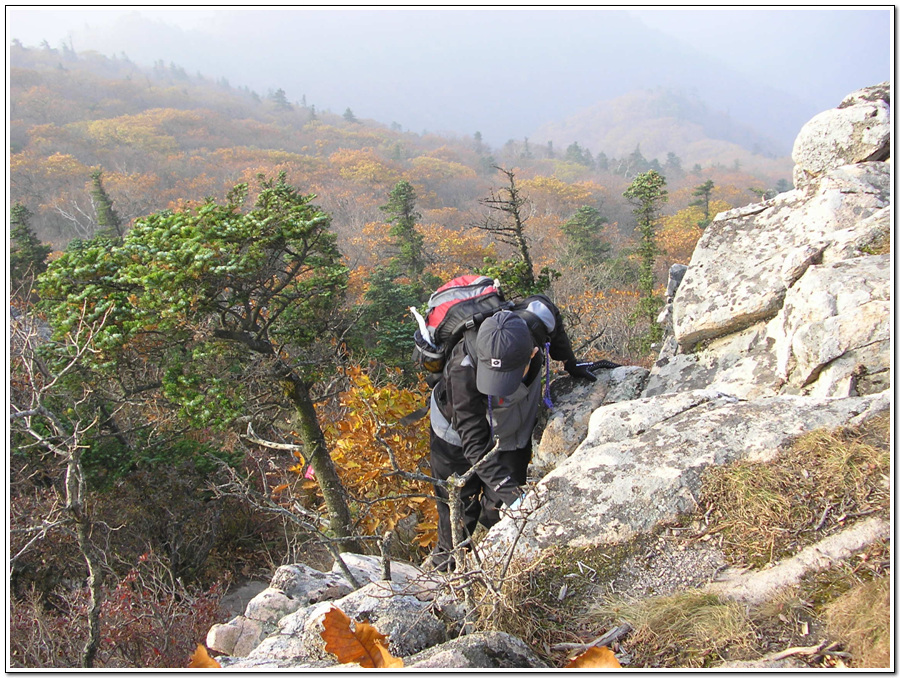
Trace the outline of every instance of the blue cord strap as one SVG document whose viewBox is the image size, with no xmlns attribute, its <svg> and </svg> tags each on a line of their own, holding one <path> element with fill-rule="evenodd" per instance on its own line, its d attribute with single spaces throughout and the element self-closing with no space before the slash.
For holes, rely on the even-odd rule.
<svg viewBox="0 0 900 678">
<path fill-rule="evenodd" d="M 488 417 L 490 428 L 491 440 L 495 439 L 494 438 L 493 414 L 492 411 L 492 396 L 488 394 L 487 398 L 488 404 Z"/>
<path fill-rule="evenodd" d="M 550 344 L 548 341 L 544 346 L 545 377 L 545 384 L 543 400 L 544 404 L 550 409 L 553 410 L 553 404 L 550 397 L 550 367 L 549 350 Z"/>
</svg>

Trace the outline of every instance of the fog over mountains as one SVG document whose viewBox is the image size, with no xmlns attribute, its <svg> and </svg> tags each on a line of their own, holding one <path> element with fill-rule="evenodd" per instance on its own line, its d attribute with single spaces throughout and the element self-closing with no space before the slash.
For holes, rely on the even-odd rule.
<svg viewBox="0 0 900 678">
<path fill-rule="evenodd" d="M 339 10 L 278 9 L 245 11 L 235 8 L 182 15 L 141 10 L 107 15 L 96 12 L 55 11 L 56 23 L 70 16 L 64 35 L 55 39 L 48 19 L 46 40 L 54 46 L 64 39 L 78 51 L 92 49 L 108 55 L 123 55 L 144 66 L 160 60 L 264 95 L 281 88 L 289 99 L 342 114 L 349 107 L 355 115 L 416 132 L 470 135 L 478 131 L 493 146 L 535 135 L 543 126 L 559 123 L 585 109 L 637 90 L 666 88 L 700 100 L 729 126 L 751 128 L 752 144 L 763 152 L 786 156 L 799 128 L 816 113 L 839 104 L 839 100 L 816 100 L 805 93 L 808 78 L 798 72 L 796 90 L 773 86 L 767 72 L 753 78 L 685 41 L 650 27 L 633 12 L 605 10 L 367 10 L 358 8 Z M 856 71 L 830 73 L 841 93 L 890 78 L 890 9 L 852 18 L 874 19 L 879 29 L 855 46 L 884 56 L 863 59 Z M 824 56 L 843 52 L 847 46 L 835 40 L 856 41 L 850 33 L 843 37 L 825 33 L 816 48 Z M 780 15 L 773 11 L 771 36 L 760 30 L 759 49 L 765 53 L 770 38 L 785 42 L 784 26 L 777 30 Z M 7 36 L 14 39 L 28 12 L 8 10 Z M 798 37 L 797 50 L 811 51 Z M 822 12 L 808 15 L 814 21 Z"/>
</svg>

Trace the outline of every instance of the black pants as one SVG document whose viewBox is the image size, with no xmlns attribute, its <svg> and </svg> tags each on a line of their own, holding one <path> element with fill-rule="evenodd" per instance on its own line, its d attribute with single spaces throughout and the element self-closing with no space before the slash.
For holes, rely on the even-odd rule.
<svg viewBox="0 0 900 678">
<path fill-rule="evenodd" d="M 465 484 L 461 493 L 465 531 L 464 538 L 472 534 L 479 522 L 489 528 L 500 520 L 501 499 L 489 487 L 484 485 L 476 472 Z M 432 429 L 430 441 L 432 476 L 438 479 L 445 480 L 455 473 L 462 476 L 472 466 L 465 457 L 461 447 L 450 444 L 436 435 Z M 435 486 L 438 516 L 438 543 L 435 553 L 445 553 L 452 550 L 453 545 L 447 492 L 443 487 Z M 527 468 L 532 456 L 532 449 L 530 443 L 526 448 L 510 451 L 499 451 L 498 462 L 507 467 L 512 477 L 518 485 L 524 485 L 527 480 Z"/>
</svg>

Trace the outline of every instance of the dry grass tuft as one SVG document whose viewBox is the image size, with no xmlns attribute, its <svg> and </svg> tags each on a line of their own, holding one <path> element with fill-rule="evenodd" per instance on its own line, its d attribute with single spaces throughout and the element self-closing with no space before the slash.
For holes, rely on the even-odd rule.
<svg viewBox="0 0 900 678">
<path fill-rule="evenodd" d="M 634 654 L 633 663 L 634 667 L 664 668 L 687 667 L 698 668 L 714 664 L 728 655 L 732 658 L 745 658 L 753 653 L 756 636 L 754 628 L 742 604 L 721 599 L 713 594 L 692 591 L 668 596 L 660 596 L 629 601 L 611 600 L 597 606 L 593 611 L 595 615 L 628 621 L 634 628 L 628 639 L 629 650 Z"/>
<path fill-rule="evenodd" d="M 736 564 L 760 567 L 794 553 L 860 517 L 888 509 L 890 499 L 888 478 L 890 471 L 890 418 L 886 413 L 874 418 L 862 427 L 815 431 L 798 438 L 792 446 L 770 462 L 738 462 L 729 466 L 712 468 L 705 475 L 701 502 L 709 508 L 710 521 L 722 535 L 722 545 L 728 555 Z"/>
<path fill-rule="evenodd" d="M 598 624 L 587 612 L 597 586 L 597 581 L 606 579 L 619 568 L 621 561 L 629 552 L 627 545 L 608 549 L 578 548 L 548 549 L 536 560 L 526 565 L 515 561 L 502 585 L 502 595 L 495 597 L 482 590 L 478 592 L 484 603 L 479 609 L 479 618 L 474 621 L 478 630 L 499 630 L 520 638 L 537 654 L 551 665 L 561 666 L 566 661 L 567 651 L 553 648 L 556 643 L 586 643 L 609 629 Z"/>
<path fill-rule="evenodd" d="M 890 581 L 889 577 L 882 577 L 855 587 L 832 602 L 824 609 L 828 636 L 841 641 L 852 656 L 852 664 L 854 668 L 889 668 L 891 664 L 891 612 Z"/>
</svg>

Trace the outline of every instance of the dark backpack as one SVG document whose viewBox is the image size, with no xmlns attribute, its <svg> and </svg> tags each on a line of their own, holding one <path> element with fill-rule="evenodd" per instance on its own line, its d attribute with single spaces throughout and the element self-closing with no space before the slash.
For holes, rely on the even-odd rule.
<svg viewBox="0 0 900 678">
<path fill-rule="evenodd" d="M 413 309 L 419 323 L 414 335 L 415 345 L 413 356 L 414 363 L 427 371 L 426 379 L 432 386 L 439 379 L 447 357 L 466 331 L 477 327 L 487 318 L 501 310 L 511 308 L 514 304 L 505 300 L 501 291 L 494 280 L 486 276 L 465 275 L 453 279 L 440 287 L 431 295 L 424 318 Z"/>
</svg>

